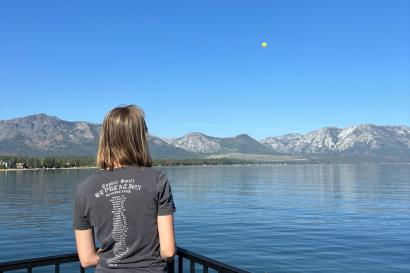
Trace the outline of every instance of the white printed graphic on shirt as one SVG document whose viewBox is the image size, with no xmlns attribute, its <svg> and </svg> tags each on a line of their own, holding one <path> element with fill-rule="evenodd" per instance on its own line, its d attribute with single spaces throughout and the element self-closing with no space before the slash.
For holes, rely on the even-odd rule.
<svg viewBox="0 0 410 273">
<path fill-rule="evenodd" d="M 121 257 L 128 253 L 129 248 L 126 244 L 125 240 L 127 235 L 127 230 L 128 230 L 126 217 L 124 213 L 125 209 L 124 204 L 126 200 L 125 195 L 113 195 L 110 200 L 113 206 L 113 211 L 112 209 L 113 217 L 113 229 L 112 236 L 115 241 L 113 251 L 115 255 L 107 260 L 107 264 L 111 266 L 116 266 Z"/>
<path fill-rule="evenodd" d="M 130 193 L 133 191 L 141 191 L 142 186 L 134 183 L 134 179 L 122 179 L 120 180 L 111 181 L 108 183 L 102 185 L 102 189 L 94 194 L 95 198 L 106 197 L 110 197 L 110 201 L 112 204 L 113 208 L 112 212 L 113 216 L 113 228 L 112 237 L 115 241 L 113 250 L 114 256 L 108 259 L 106 263 L 110 266 L 115 267 L 118 265 L 119 260 L 129 252 L 129 248 L 126 244 L 127 231 L 128 231 L 127 221 L 125 212 L 126 210 L 125 208 L 126 194 Z"/>
</svg>

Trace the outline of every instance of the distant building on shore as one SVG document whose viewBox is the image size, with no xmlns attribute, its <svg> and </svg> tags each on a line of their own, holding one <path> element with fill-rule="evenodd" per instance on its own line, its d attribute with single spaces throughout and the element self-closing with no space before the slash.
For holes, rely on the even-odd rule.
<svg viewBox="0 0 410 273">
<path fill-rule="evenodd" d="M 24 163 L 20 162 L 16 163 L 16 168 L 19 169 L 23 169 L 24 167 Z"/>
<path fill-rule="evenodd" d="M 11 162 L 3 161 L 0 160 L 0 166 L 6 168 L 6 169 L 11 167 Z"/>
</svg>

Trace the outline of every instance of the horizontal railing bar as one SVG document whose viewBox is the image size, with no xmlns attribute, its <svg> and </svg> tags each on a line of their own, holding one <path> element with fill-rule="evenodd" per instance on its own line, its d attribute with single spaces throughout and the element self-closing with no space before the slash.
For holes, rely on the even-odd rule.
<svg viewBox="0 0 410 273">
<path fill-rule="evenodd" d="M 67 254 L 43 257 L 34 258 L 30 259 L 19 260 L 4 262 L 0 263 L 0 272 L 22 269 L 27 269 L 29 273 L 33 267 L 37 267 L 51 265 L 56 265 L 55 271 L 59 272 L 59 265 L 63 263 L 77 262 L 79 259 L 77 253 L 73 253 L 71 254 Z M 182 271 L 183 267 L 183 257 L 190 261 L 190 271 L 195 270 L 194 263 L 197 263 L 206 266 L 204 271 L 210 268 L 222 273 L 250 273 L 250 272 L 235 267 L 187 250 L 183 248 L 177 247 L 178 265 L 178 272 Z M 80 266 L 82 272 L 84 272 Z"/>
<path fill-rule="evenodd" d="M 66 254 L 53 256 L 41 257 L 29 259 L 19 260 L 4 262 L 0 263 L 0 272 L 4 271 L 22 269 L 26 269 L 34 267 L 45 266 L 50 265 L 54 265 L 57 263 L 61 264 L 62 263 L 67 263 L 79 261 L 79 259 L 77 253 L 73 253 L 71 254 Z"/>
<path fill-rule="evenodd" d="M 216 270 L 219 272 L 226 272 L 245 273 L 251 273 L 248 271 L 246 271 L 235 267 L 210 258 L 204 256 L 185 249 L 183 248 L 178 247 L 177 250 L 177 255 L 190 260 L 193 259 L 197 263 L 208 266 L 208 267 Z"/>
</svg>

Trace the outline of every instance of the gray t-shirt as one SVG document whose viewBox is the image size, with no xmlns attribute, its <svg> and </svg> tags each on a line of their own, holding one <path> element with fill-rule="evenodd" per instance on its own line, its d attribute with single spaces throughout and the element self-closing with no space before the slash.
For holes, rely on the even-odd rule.
<svg viewBox="0 0 410 273">
<path fill-rule="evenodd" d="M 96 272 L 162 272 L 166 271 L 166 265 L 160 258 L 159 236 L 157 226 L 157 216 L 173 214 L 176 210 L 173 200 L 171 188 L 166 175 L 160 170 L 149 167 L 126 166 L 111 171 L 107 170 L 100 170 L 83 181 L 76 188 L 73 212 L 73 228 L 79 230 L 94 228 L 95 237 L 101 244 L 100 258 Z"/>
</svg>

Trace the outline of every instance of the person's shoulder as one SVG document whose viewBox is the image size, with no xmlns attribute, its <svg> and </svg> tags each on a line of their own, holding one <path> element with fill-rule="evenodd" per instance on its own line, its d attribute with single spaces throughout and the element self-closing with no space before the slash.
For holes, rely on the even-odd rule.
<svg viewBox="0 0 410 273">
<path fill-rule="evenodd" d="M 159 190 L 163 188 L 168 184 L 169 184 L 168 177 L 163 169 L 156 168 L 155 173 L 155 177 L 157 190 Z"/>
<path fill-rule="evenodd" d="M 154 180 L 158 182 L 159 181 L 168 179 L 164 171 L 161 169 L 157 167 L 138 167 L 140 171 L 139 172 L 144 175 L 142 176 L 150 180 Z"/>
<path fill-rule="evenodd" d="M 138 171 L 139 172 L 146 175 L 151 176 L 157 177 L 158 176 L 164 174 L 162 170 L 156 167 L 152 167 L 138 166 L 139 167 L 135 167 Z"/>
<path fill-rule="evenodd" d="M 83 179 L 76 187 L 76 191 L 79 192 L 83 192 L 90 188 L 94 186 L 95 182 L 99 180 L 100 179 L 102 174 L 98 171 L 94 173 Z"/>
<path fill-rule="evenodd" d="M 161 169 L 156 167 L 152 167 L 152 169 L 156 177 L 159 178 L 166 177 L 166 172 L 165 174 L 164 170 Z"/>
</svg>

